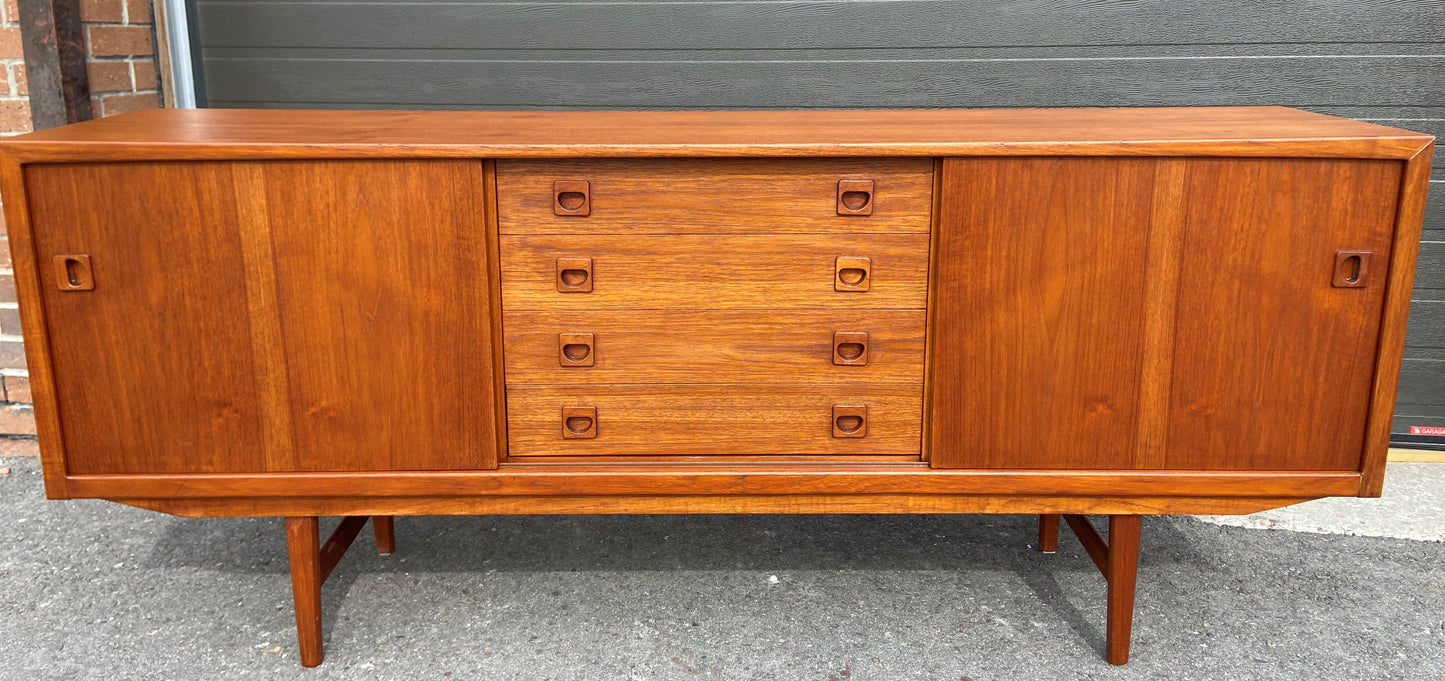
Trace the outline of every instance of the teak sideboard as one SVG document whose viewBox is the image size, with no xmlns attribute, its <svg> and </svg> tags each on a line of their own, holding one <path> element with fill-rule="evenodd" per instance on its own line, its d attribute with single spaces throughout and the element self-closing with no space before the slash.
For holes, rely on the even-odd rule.
<svg viewBox="0 0 1445 681">
<path fill-rule="evenodd" d="M 537 513 L 1039 513 L 1042 549 L 1052 551 L 1064 517 L 1107 579 L 1107 661 L 1127 661 L 1142 514 L 1241 514 L 1328 496 L 1379 496 L 1434 139 L 1427 135 L 1278 107 L 1160 109 L 672 112 L 470 112 L 146 111 L 24 135 L 0 144 L 0 169 L 48 496 L 101 499 L 184 516 L 285 516 L 303 665 L 322 661 L 320 586 L 370 517 L 382 552 L 391 551 L 393 515 Z M 347 517 L 325 543 L 317 533 L 320 515 Z M 1108 515 L 1107 539 L 1083 514 Z"/>
</svg>

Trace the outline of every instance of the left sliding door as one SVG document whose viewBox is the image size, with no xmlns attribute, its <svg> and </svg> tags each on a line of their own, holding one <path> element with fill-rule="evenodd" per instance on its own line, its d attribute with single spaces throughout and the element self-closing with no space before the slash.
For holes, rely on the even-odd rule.
<svg viewBox="0 0 1445 681">
<path fill-rule="evenodd" d="M 495 467 L 498 436 L 493 360 L 492 277 L 483 163 L 472 161 L 239 162 L 33 165 L 26 168 L 27 189 L 67 472 L 71 474 L 473 469 Z"/>
<path fill-rule="evenodd" d="M 26 168 L 26 182 L 62 437 L 69 474 L 227 472 L 265 470 L 265 458 L 240 233 L 229 164 L 42 164 Z"/>
</svg>

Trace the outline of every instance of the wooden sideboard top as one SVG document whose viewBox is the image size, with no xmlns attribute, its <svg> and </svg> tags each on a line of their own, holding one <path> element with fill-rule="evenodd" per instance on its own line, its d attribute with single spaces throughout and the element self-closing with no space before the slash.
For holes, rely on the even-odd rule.
<svg viewBox="0 0 1445 681">
<path fill-rule="evenodd" d="M 1176 108 L 719 111 L 299 111 L 293 110 L 153 109 L 31 133 L 0 142 L 0 150 L 20 162 L 388 157 L 439 158 L 731 156 L 852 156 L 1085 155 L 1346 157 L 1409 159 L 1433 142 L 1431 135 L 1282 107 L 1192 107 Z"/>
</svg>

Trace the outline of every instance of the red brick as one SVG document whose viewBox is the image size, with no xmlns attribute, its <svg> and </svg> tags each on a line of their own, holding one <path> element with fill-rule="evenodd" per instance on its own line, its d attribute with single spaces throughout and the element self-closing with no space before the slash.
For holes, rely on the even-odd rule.
<svg viewBox="0 0 1445 681">
<path fill-rule="evenodd" d="M 130 67 L 128 63 L 121 61 L 92 61 L 87 65 L 90 89 L 92 93 L 115 92 L 127 92 L 133 90 Z"/>
<path fill-rule="evenodd" d="M 110 56 L 153 56 L 150 27 L 142 26 L 89 26 L 90 55 L 99 57 Z"/>
<path fill-rule="evenodd" d="M 142 90 L 157 89 L 158 81 L 156 67 L 154 60 L 147 59 L 133 61 L 134 77 L 134 86 L 136 90 Z"/>
<path fill-rule="evenodd" d="M 17 302 L 17 297 L 14 279 L 13 275 L 0 275 L 0 302 Z"/>
<path fill-rule="evenodd" d="M 13 369 L 25 369 L 26 367 L 23 343 L 19 341 L 0 340 L 0 368 Z"/>
<path fill-rule="evenodd" d="M 16 86 L 16 94 L 21 95 L 28 95 L 28 78 L 26 69 L 23 62 L 12 65 L 11 69 L 14 75 L 14 79 Z"/>
<path fill-rule="evenodd" d="M 13 308 L 0 308 L 0 333 L 8 335 L 20 335 L 21 331 L 19 311 Z"/>
<path fill-rule="evenodd" d="M 100 98 L 101 110 L 100 115 L 104 117 L 145 109 L 156 108 L 160 106 L 159 94 L 154 92 L 117 94 L 103 96 Z"/>
<path fill-rule="evenodd" d="M 122 23 L 124 19 L 124 0 L 80 0 L 80 13 L 82 21 L 89 23 Z"/>
<path fill-rule="evenodd" d="M 126 0 L 128 10 L 127 23 L 132 24 L 148 24 L 153 23 L 152 10 L 152 4 L 151 0 Z"/>
<path fill-rule="evenodd" d="M 8 239 L 5 220 L 3 210 L 0 210 L 0 236 L 4 236 Z M 6 249 L 8 254 L 8 247 L 7 249 Z"/>
<path fill-rule="evenodd" d="M 32 403 L 32 397 L 28 377 L 18 376 L 3 376 L 6 397 L 7 401 L 19 403 Z"/>
<path fill-rule="evenodd" d="M 11 435 L 35 435 L 36 431 L 33 410 L 29 405 L 8 405 L 0 408 L 0 434 Z"/>
<path fill-rule="evenodd" d="M 0 59 L 19 59 L 23 58 L 23 46 L 19 26 L 0 27 Z"/>
<path fill-rule="evenodd" d="M 0 233 L 0 268 L 10 268 L 12 265 L 8 240 L 8 236 Z"/>
<path fill-rule="evenodd" d="M 18 23 L 19 19 L 18 4 L 18 0 L 4 0 L 3 5 L 5 23 Z"/>
<path fill-rule="evenodd" d="M 0 132 L 27 132 L 31 130 L 30 109 L 28 100 L 6 100 L 0 102 Z"/>
</svg>

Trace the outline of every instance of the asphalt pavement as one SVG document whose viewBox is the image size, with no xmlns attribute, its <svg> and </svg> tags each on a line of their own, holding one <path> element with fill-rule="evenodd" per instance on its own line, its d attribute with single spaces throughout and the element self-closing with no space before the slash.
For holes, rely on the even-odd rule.
<svg viewBox="0 0 1445 681">
<path fill-rule="evenodd" d="M 313 670 L 298 666 L 283 527 L 280 519 L 183 519 L 100 501 L 46 502 L 35 458 L 1 458 L 0 492 L 0 679 L 653 679 L 880 680 L 1095 679 L 1445 679 L 1445 542 L 1228 526 L 1191 518 L 1153 517 L 1145 520 L 1132 661 L 1119 669 L 1103 662 L 1104 582 L 1067 528 L 1054 555 L 1037 553 L 1034 516 L 506 516 L 397 518 L 397 553 L 380 558 L 365 531 L 324 588 L 326 663 Z"/>
</svg>

